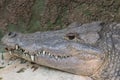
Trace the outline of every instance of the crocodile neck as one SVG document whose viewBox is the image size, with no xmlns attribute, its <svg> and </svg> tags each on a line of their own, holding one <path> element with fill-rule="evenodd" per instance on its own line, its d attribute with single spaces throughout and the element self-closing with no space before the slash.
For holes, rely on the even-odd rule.
<svg viewBox="0 0 120 80">
<path fill-rule="evenodd" d="M 120 50 L 118 50 L 115 46 L 116 42 L 115 44 L 115 40 L 113 36 L 114 36 L 114 31 L 115 31 L 117 30 L 113 27 L 117 26 L 114 24 L 112 26 L 108 26 L 111 28 L 109 29 L 108 30 L 104 35 L 107 35 L 105 36 L 106 40 L 105 38 L 106 42 L 105 40 L 106 44 L 105 42 L 106 46 L 107 54 L 105 54 L 107 58 L 105 59 L 107 59 L 107 63 L 106 64 L 105 63 L 106 67 L 104 65 L 104 68 L 101 73 L 101 75 L 102 79 L 107 80 L 119 80 L 120 76 L 120 65 L 117 64 L 120 64 L 120 55 L 119 57 Z"/>
</svg>

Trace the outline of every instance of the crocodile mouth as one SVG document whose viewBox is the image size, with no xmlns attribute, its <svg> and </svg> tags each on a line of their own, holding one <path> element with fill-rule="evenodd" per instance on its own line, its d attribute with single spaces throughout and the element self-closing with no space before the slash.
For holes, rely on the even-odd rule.
<svg viewBox="0 0 120 80">
<path fill-rule="evenodd" d="M 5 50 L 7 50 L 7 51 L 10 55 L 14 55 L 19 57 L 22 58 L 29 60 L 33 62 L 34 62 L 36 57 L 42 56 L 46 56 L 50 58 L 52 58 L 56 60 L 60 60 L 72 57 L 72 55 L 55 55 L 49 52 L 44 50 L 36 51 L 32 54 L 24 49 L 17 45 L 15 45 L 15 48 L 6 47 Z"/>
<path fill-rule="evenodd" d="M 75 54 L 71 54 L 61 55 L 50 52 L 52 51 L 42 50 L 42 49 L 38 51 L 35 51 L 31 53 L 32 52 L 27 51 L 19 46 L 20 45 L 15 45 L 14 49 L 13 47 L 11 48 L 9 47 L 5 48 L 8 52 L 10 55 L 14 55 L 21 58 L 34 62 L 36 61 L 34 60 L 38 57 L 41 57 L 53 59 L 57 61 L 62 60 L 68 59 L 77 56 L 75 57 L 79 56 L 80 59 L 83 60 L 89 61 L 90 60 L 96 59 L 100 56 L 97 55 L 82 51 L 81 53 L 79 50 L 79 53 L 75 52 Z"/>
</svg>

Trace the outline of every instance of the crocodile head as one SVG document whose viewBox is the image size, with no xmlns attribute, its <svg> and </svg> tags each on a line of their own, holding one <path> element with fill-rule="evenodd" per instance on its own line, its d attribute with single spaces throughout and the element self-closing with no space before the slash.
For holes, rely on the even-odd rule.
<svg viewBox="0 0 120 80">
<path fill-rule="evenodd" d="M 100 37 L 100 35 L 98 34 L 101 30 L 102 26 L 102 23 L 100 22 L 94 22 L 90 24 L 88 24 L 80 25 L 76 23 L 71 24 L 69 27 L 62 30 L 52 31 L 42 32 L 38 32 L 26 34 L 15 32 L 11 32 L 7 34 L 2 38 L 2 42 L 6 45 L 6 50 L 8 50 L 10 54 L 20 57 L 32 62 L 42 65 L 60 70 L 65 71 L 76 74 L 83 75 L 92 75 L 97 72 L 104 63 L 105 61 L 105 52 L 99 44 L 102 43 Z"/>
</svg>

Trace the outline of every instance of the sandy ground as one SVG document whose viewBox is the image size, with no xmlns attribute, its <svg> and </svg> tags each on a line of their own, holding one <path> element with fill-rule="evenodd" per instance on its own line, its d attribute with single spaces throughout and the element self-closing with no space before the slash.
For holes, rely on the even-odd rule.
<svg viewBox="0 0 120 80">
<path fill-rule="evenodd" d="M 41 66 L 37 66 L 39 65 L 32 64 L 29 62 L 21 63 L 21 60 L 19 59 L 11 58 L 11 56 L 10 55 L 6 53 L 7 54 L 2 55 L 4 56 L 4 60 L 2 60 L 2 57 L 0 53 L 0 80 L 93 80 L 88 77 L 76 75 L 71 74 L 64 72 L 63 72 L 56 70 L 48 68 Z M 33 69 L 33 65 L 35 66 Z M 38 68 L 38 69 L 35 68 L 39 67 Z M 10 60 L 11 59 L 13 60 Z M 5 68 L 2 68 L 3 67 Z"/>
</svg>

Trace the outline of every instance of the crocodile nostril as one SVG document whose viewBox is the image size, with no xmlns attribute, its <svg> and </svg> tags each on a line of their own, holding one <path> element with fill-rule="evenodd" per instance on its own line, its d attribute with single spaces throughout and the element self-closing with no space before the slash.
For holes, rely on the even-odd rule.
<svg viewBox="0 0 120 80">
<path fill-rule="evenodd" d="M 9 32 L 8 35 L 9 36 L 13 33 L 11 32 Z"/>
<path fill-rule="evenodd" d="M 14 32 L 9 32 L 8 34 L 9 38 L 10 36 L 11 38 L 16 36 L 16 33 Z"/>
</svg>

